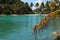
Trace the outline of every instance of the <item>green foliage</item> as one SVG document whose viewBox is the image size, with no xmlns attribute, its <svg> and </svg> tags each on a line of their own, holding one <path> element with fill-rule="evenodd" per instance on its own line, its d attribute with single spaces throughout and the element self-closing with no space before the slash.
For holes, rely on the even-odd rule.
<svg viewBox="0 0 60 40">
<path fill-rule="evenodd" d="M 24 4 L 28 7 L 29 6 L 27 2 Z"/>
<path fill-rule="evenodd" d="M 46 5 L 46 7 L 49 8 L 49 2 L 47 0 Z"/>
<path fill-rule="evenodd" d="M 1 8 L 0 9 L 2 8 L 0 15 L 1 13 L 4 14 L 8 15 L 11 14 L 29 14 L 33 13 L 29 6 L 27 2 L 25 3 L 19 0 L 1 0 L 0 3 Z"/>
<path fill-rule="evenodd" d="M 32 11 L 36 12 L 40 12 L 40 9 L 38 8 Z"/>
<path fill-rule="evenodd" d="M 30 3 L 30 7 L 33 7 L 33 3 Z"/>
<path fill-rule="evenodd" d="M 49 2 L 47 0 L 46 5 L 47 11 L 51 11 L 50 10 Z"/>
<path fill-rule="evenodd" d="M 39 3 L 37 3 L 36 2 L 35 7 L 37 7 L 34 11 L 33 9 L 33 12 L 41 12 L 42 14 L 46 13 L 47 14 L 57 10 L 60 9 L 60 1 L 59 0 L 55 0 L 53 1 L 47 1 L 44 5 L 44 2 L 42 2 L 40 6 L 39 5 Z M 38 5 L 40 7 L 39 9 L 38 7 Z"/>
<path fill-rule="evenodd" d="M 3 10 L 2 14 L 10 15 L 11 14 L 10 10 L 6 10 L 8 9 L 4 10 Z"/>
<path fill-rule="evenodd" d="M 50 5 L 50 9 L 51 11 L 55 11 L 55 7 L 56 7 L 54 2 L 51 2 Z"/>
<path fill-rule="evenodd" d="M 41 9 L 45 7 L 44 2 L 42 2 L 40 6 Z"/>
<path fill-rule="evenodd" d="M 35 5 L 35 7 L 38 7 L 39 5 L 38 1 Z"/>
<path fill-rule="evenodd" d="M 29 4 L 26 2 L 26 3 L 22 2 L 21 0 L 0 0 L 0 6 L 1 8 L 0 8 L 0 14 L 2 14 L 2 13 L 6 14 L 6 12 L 5 11 L 8 11 L 9 12 L 9 11 L 12 12 L 10 14 L 32 14 L 33 13 L 31 7 L 33 7 L 34 5 L 33 3 L 30 3 L 30 7 Z M 54 0 L 54 2 L 51 2 L 51 1 L 49 2 L 49 1 L 46 2 L 46 4 L 44 4 L 44 2 L 41 3 L 41 5 L 39 6 L 39 3 L 38 2 L 35 4 L 35 7 L 37 7 L 35 10 L 33 10 L 34 12 L 42 12 L 43 13 L 44 12 L 44 13 L 46 12 L 48 13 L 57 10 L 57 9 L 60 9 L 60 1 L 59 0 Z M 56 3 L 59 3 L 59 5 L 58 6 L 56 6 Z M 41 10 L 44 9 L 44 11 Z M 40 8 L 37 8 L 40 7 Z M 45 9 L 44 8 L 45 8 Z"/>
</svg>

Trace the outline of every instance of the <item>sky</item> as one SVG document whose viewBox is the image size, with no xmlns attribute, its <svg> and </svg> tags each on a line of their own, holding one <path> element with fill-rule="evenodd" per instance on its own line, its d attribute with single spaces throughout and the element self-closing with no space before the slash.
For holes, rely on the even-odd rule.
<svg viewBox="0 0 60 40">
<path fill-rule="evenodd" d="M 42 2 L 46 3 L 46 2 L 51 0 L 22 0 L 20 1 L 27 2 L 30 4 L 32 2 L 34 5 L 32 8 L 33 9 L 37 8 L 35 6 L 35 4 L 38 2 L 40 5 L 41 3 Z"/>
<path fill-rule="evenodd" d="M 44 2 L 45 3 L 47 1 L 51 1 L 49 0 L 22 0 L 20 1 L 31 3 L 31 1 L 34 5 L 37 1 L 39 3 Z"/>
</svg>

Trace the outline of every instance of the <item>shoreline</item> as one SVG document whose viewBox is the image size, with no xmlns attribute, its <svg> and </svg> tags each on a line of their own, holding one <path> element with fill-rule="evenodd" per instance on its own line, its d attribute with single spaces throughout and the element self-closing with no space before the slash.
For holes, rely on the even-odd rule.
<svg viewBox="0 0 60 40">
<path fill-rule="evenodd" d="M 1 14 L 0 16 L 41 16 L 39 15 L 47 16 L 49 14 L 20 14 L 22 15 L 16 14 L 7 15 L 5 14 Z"/>
</svg>

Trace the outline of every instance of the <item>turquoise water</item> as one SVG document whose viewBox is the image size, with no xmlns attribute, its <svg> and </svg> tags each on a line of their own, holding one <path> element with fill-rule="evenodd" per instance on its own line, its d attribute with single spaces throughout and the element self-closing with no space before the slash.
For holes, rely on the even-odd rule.
<svg viewBox="0 0 60 40">
<path fill-rule="evenodd" d="M 25 15 L 21 16 L 23 15 L 19 16 L 0 16 L 0 40 L 35 40 L 35 37 L 33 33 L 32 32 L 33 27 L 39 22 L 43 19 L 42 18 L 46 17 L 42 15 L 40 15 L 36 16 L 35 14 L 34 16 L 32 15 L 33 16 L 29 15 L 31 16 L 27 15 L 23 16 Z M 57 26 L 59 30 L 56 29 L 56 30 L 53 29 L 55 28 L 50 25 L 50 27 L 45 28 L 47 29 L 41 30 L 43 31 L 39 33 L 38 31 L 38 33 L 37 37 L 36 35 L 37 39 L 38 40 L 54 40 L 55 36 L 56 35 L 52 35 L 52 31 L 53 32 L 57 30 L 58 31 L 60 31 L 60 27 L 59 26 L 60 24 Z M 58 21 L 57 24 L 59 21 L 58 19 Z M 55 22 L 56 22 L 56 21 L 55 20 Z"/>
<path fill-rule="evenodd" d="M 34 32 L 35 36 L 35 40 L 55 40 L 56 36 L 60 35 L 60 17 L 58 16 L 57 16 L 53 18 L 49 18 L 49 20 L 45 21 L 47 22 L 43 24 L 40 28 L 41 29 L 36 30 L 38 31 L 35 30 Z M 58 34 L 54 35 L 53 32 L 58 32 Z"/>
<path fill-rule="evenodd" d="M 34 37 L 32 33 L 32 29 L 38 22 L 39 21 L 45 16 L 0 16 L 0 40 L 34 40 Z"/>
</svg>

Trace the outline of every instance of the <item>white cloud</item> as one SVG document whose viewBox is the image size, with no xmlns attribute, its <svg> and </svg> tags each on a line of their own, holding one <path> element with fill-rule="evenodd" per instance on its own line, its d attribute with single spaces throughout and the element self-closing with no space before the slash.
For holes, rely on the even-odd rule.
<svg viewBox="0 0 60 40">
<path fill-rule="evenodd" d="M 35 5 L 34 7 L 33 5 L 32 10 L 36 9 Z"/>
<path fill-rule="evenodd" d="M 41 0 L 37 0 L 36 2 L 35 0 L 34 7 L 33 5 L 32 10 L 36 9 L 38 7 L 35 7 L 35 5 L 38 1 L 39 5 L 40 5 L 42 1 Z"/>
</svg>

